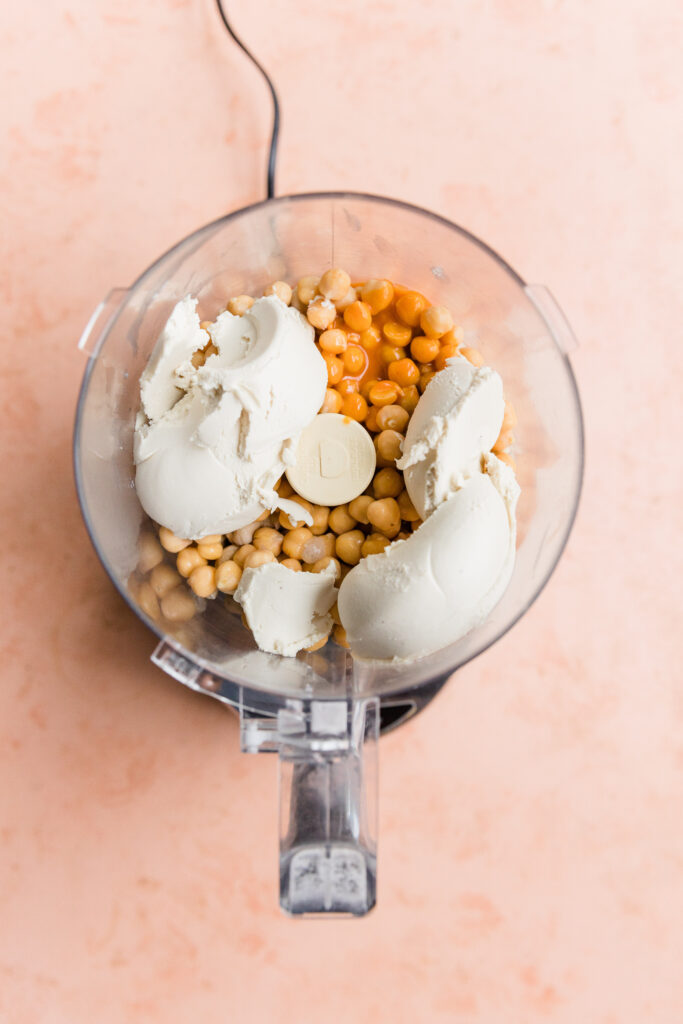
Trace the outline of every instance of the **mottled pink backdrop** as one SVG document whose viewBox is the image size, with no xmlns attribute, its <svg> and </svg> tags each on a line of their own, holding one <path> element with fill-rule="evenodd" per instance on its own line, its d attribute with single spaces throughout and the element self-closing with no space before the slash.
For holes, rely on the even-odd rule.
<svg viewBox="0 0 683 1024">
<path fill-rule="evenodd" d="M 75 343 L 90 311 L 112 285 L 126 285 L 163 249 L 202 223 L 262 196 L 268 96 L 256 73 L 221 31 L 211 0 L 48 0 L 2 6 L 4 158 L 2 165 L 2 479 L 4 611 L 0 778 L 0 1018 L 3 1024 L 220 1024 L 224 1021 L 517 1024 L 675 1024 L 683 1018 L 683 695 L 681 674 L 680 441 L 682 266 L 680 3 L 603 0 L 354 0 L 330 5 L 268 0 L 232 4 L 235 25 L 272 71 L 285 102 L 278 190 L 355 189 L 384 193 L 430 207 L 485 238 L 528 279 L 550 285 L 570 317 L 582 346 L 574 360 L 587 415 L 588 457 L 583 504 L 567 552 L 540 602 L 496 647 L 461 671 L 428 713 L 382 741 L 380 907 L 362 922 L 291 922 L 276 909 L 275 761 L 239 755 L 235 720 L 215 703 L 187 692 L 148 663 L 154 640 L 118 599 L 89 546 L 73 493 L 69 437 L 84 360 Z"/>
</svg>

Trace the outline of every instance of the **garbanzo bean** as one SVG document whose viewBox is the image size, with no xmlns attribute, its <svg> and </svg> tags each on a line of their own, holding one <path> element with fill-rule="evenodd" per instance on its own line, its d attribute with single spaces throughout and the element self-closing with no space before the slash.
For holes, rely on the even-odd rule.
<svg viewBox="0 0 683 1024">
<path fill-rule="evenodd" d="M 367 357 L 363 349 L 359 345 L 351 344 L 347 348 L 343 355 L 342 359 L 346 373 L 356 376 L 360 376 L 363 372 L 367 364 Z"/>
<path fill-rule="evenodd" d="M 226 561 L 231 560 L 238 549 L 238 545 L 233 544 L 229 544 L 224 547 L 221 555 L 219 559 L 217 564 L 219 565 Z"/>
<path fill-rule="evenodd" d="M 343 299 L 351 286 L 351 280 L 349 274 L 342 269 L 336 268 L 332 268 L 324 273 L 320 279 L 318 289 L 322 295 L 333 302 Z"/>
<path fill-rule="evenodd" d="M 356 523 L 355 518 L 350 514 L 348 504 L 344 504 L 334 508 L 330 512 L 328 521 L 330 529 L 339 535 L 352 530 Z"/>
<path fill-rule="evenodd" d="M 298 559 L 294 558 L 285 558 L 280 560 L 280 564 L 289 569 L 297 572 L 302 571 L 301 563 Z"/>
<path fill-rule="evenodd" d="M 281 498 L 287 498 L 293 495 L 294 491 L 286 476 L 282 476 L 274 488 Z"/>
<path fill-rule="evenodd" d="M 149 582 L 157 597 L 162 597 L 176 586 L 180 584 L 182 580 L 178 573 L 172 566 L 163 563 L 153 567 L 149 580 Z"/>
<path fill-rule="evenodd" d="M 434 305 L 429 307 L 423 311 L 420 317 L 420 325 L 423 332 L 427 337 L 439 338 L 452 329 L 454 325 L 452 314 L 445 306 Z"/>
<path fill-rule="evenodd" d="M 398 404 L 411 415 L 417 406 L 420 396 L 418 386 L 412 385 L 403 389 L 403 394 L 398 400 Z"/>
<path fill-rule="evenodd" d="M 206 565 L 196 567 L 190 575 L 188 580 L 190 587 L 197 596 L 207 598 L 213 595 L 216 589 L 215 574 L 215 570 L 212 566 Z"/>
<path fill-rule="evenodd" d="M 296 525 L 304 525 L 305 522 L 303 518 L 299 519 L 295 518 L 296 513 L 289 514 L 283 510 L 279 511 L 279 523 L 284 529 L 289 530 L 293 529 Z M 296 494 L 294 492 L 289 500 L 306 509 L 312 516 L 314 507 L 312 503 Z"/>
<path fill-rule="evenodd" d="M 249 543 L 241 546 L 234 555 L 233 559 L 240 568 L 243 568 L 247 557 L 253 552 L 257 550 L 253 544 Z"/>
<path fill-rule="evenodd" d="M 412 335 L 411 328 L 397 321 L 389 320 L 383 325 L 382 330 L 383 336 L 389 344 L 402 347 L 406 346 L 410 343 Z"/>
<path fill-rule="evenodd" d="M 215 571 L 215 580 L 217 589 L 221 592 L 230 594 L 234 592 L 239 584 L 242 574 L 242 569 L 234 560 L 230 559 L 220 564 Z"/>
<path fill-rule="evenodd" d="M 234 315 L 241 316 L 249 310 L 254 303 L 254 299 L 252 297 L 243 294 L 230 299 L 227 305 L 227 310 Z"/>
<path fill-rule="evenodd" d="M 323 357 L 327 366 L 328 378 L 328 384 L 330 387 L 338 384 L 342 379 L 344 371 L 344 367 L 340 358 L 330 353 L 323 352 Z"/>
<path fill-rule="evenodd" d="M 362 545 L 365 539 L 365 534 L 361 531 L 356 529 L 340 534 L 337 538 L 335 550 L 337 557 L 348 564 L 355 565 L 360 561 Z"/>
<path fill-rule="evenodd" d="M 335 624 L 333 628 L 333 636 L 335 641 L 338 645 L 347 649 L 350 647 L 347 639 L 346 630 L 341 625 Z"/>
<path fill-rule="evenodd" d="M 357 394 L 359 391 L 359 382 L 353 378 L 344 378 L 337 386 L 337 391 L 341 394 L 343 399 L 347 396 L 353 394 Z"/>
<path fill-rule="evenodd" d="M 377 420 L 380 409 L 375 406 L 369 406 L 365 421 L 365 426 L 368 431 L 376 432 L 380 429 Z"/>
<path fill-rule="evenodd" d="M 350 287 L 344 296 L 340 299 L 335 301 L 335 305 L 338 313 L 343 313 L 347 307 L 357 300 L 358 296 L 355 287 Z"/>
<path fill-rule="evenodd" d="M 276 556 L 280 554 L 282 546 L 283 536 L 278 530 L 270 527 L 261 527 L 255 533 L 253 539 L 254 546 L 258 550 L 270 551 Z"/>
<path fill-rule="evenodd" d="M 362 557 L 375 554 L 380 554 L 391 542 L 388 537 L 378 533 L 371 533 L 365 540 L 362 546 Z"/>
<path fill-rule="evenodd" d="M 516 469 L 516 464 L 515 460 L 509 453 L 505 452 L 497 453 L 497 458 L 509 466 L 514 470 Z"/>
<path fill-rule="evenodd" d="M 218 353 L 217 347 L 211 343 L 204 349 L 205 359 L 208 359 L 209 357 Z"/>
<path fill-rule="evenodd" d="M 333 532 L 329 532 L 322 535 L 320 539 L 324 542 L 324 556 L 334 556 L 336 541 L 336 536 Z"/>
<path fill-rule="evenodd" d="M 435 375 L 436 371 L 431 371 L 426 373 L 425 373 L 420 376 L 419 387 L 420 391 L 423 393 L 432 379 Z"/>
<path fill-rule="evenodd" d="M 162 546 L 168 551 L 172 553 L 177 553 L 187 547 L 192 543 L 190 540 L 182 539 L 177 537 L 168 529 L 162 526 L 159 530 L 159 539 Z"/>
<path fill-rule="evenodd" d="M 441 346 L 440 350 L 434 361 L 434 365 L 437 371 L 441 371 L 445 368 L 447 360 L 458 355 L 458 348 L 450 344 Z"/>
<path fill-rule="evenodd" d="M 372 485 L 374 495 L 376 499 L 391 497 L 396 498 L 401 492 L 403 488 L 403 477 L 395 468 L 387 467 L 379 470 L 375 475 Z"/>
<path fill-rule="evenodd" d="M 197 544 L 197 549 L 200 555 L 208 561 L 212 561 L 217 559 L 221 556 L 223 549 L 222 542 L 206 543 L 202 541 Z"/>
<path fill-rule="evenodd" d="M 502 430 L 493 447 L 493 452 L 497 454 L 504 451 L 513 443 L 514 437 L 513 432 L 508 430 Z"/>
<path fill-rule="evenodd" d="M 161 601 L 161 610 L 164 617 L 171 622 L 184 622 L 188 621 L 195 615 L 196 609 L 195 603 L 191 595 L 184 586 L 179 586 L 165 594 Z"/>
<path fill-rule="evenodd" d="M 394 382 L 385 380 L 374 383 L 369 389 L 368 396 L 371 403 L 376 406 L 383 406 L 395 403 L 401 392 L 400 386 Z"/>
<path fill-rule="evenodd" d="M 371 325 L 368 329 L 360 333 L 359 338 L 359 343 L 367 352 L 377 348 L 381 341 L 381 334 L 380 330 L 377 326 Z"/>
<path fill-rule="evenodd" d="M 400 531 L 401 518 L 398 504 L 394 498 L 388 497 L 374 501 L 368 508 L 367 513 L 369 521 L 375 528 L 379 532 L 390 538 L 395 536 Z"/>
<path fill-rule="evenodd" d="M 411 343 L 411 354 L 414 360 L 419 363 L 424 363 L 433 361 L 439 353 L 440 346 L 438 339 L 428 337 L 423 334 L 414 338 Z"/>
<path fill-rule="evenodd" d="M 304 648 L 304 651 L 308 653 L 313 653 L 323 648 L 327 643 L 330 635 L 326 635 L 319 640 L 315 643 L 309 646 Z"/>
<path fill-rule="evenodd" d="M 283 281 L 276 281 L 269 285 L 268 285 L 264 291 L 264 296 L 273 295 L 277 295 L 285 305 L 289 305 L 291 303 L 293 291 L 290 285 Z"/>
<path fill-rule="evenodd" d="M 402 322 L 411 327 L 417 327 L 419 323 L 422 312 L 427 308 L 428 304 L 427 300 L 421 293 L 414 291 L 407 291 L 396 300 L 395 307 L 397 315 Z"/>
<path fill-rule="evenodd" d="M 346 351 L 348 344 L 347 334 L 343 330 L 336 328 L 331 328 L 323 332 L 319 337 L 318 341 L 322 350 L 336 355 Z"/>
<path fill-rule="evenodd" d="M 387 371 L 389 379 L 396 382 L 402 387 L 412 385 L 417 383 L 420 377 L 420 373 L 416 365 L 411 358 L 402 358 L 389 364 Z"/>
<path fill-rule="evenodd" d="M 141 573 L 147 573 L 163 561 L 164 553 L 163 549 L 157 538 L 150 531 L 146 530 L 140 534 L 138 542 L 138 567 Z"/>
<path fill-rule="evenodd" d="M 177 568 L 180 575 L 186 578 L 197 568 L 206 565 L 206 561 L 199 553 L 197 547 L 188 547 L 178 553 L 176 561 Z"/>
<path fill-rule="evenodd" d="M 385 343 L 380 346 L 380 356 L 383 362 L 388 366 L 393 362 L 400 360 L 405 356 L 405 348 L 398 346 Z"/>
<path fill-rule="evenodd" d="M 367 508 L 373 502 L 373 497 L 366 495 L 361 495 L 349 502 L 349 513 L 358 522 L 367 525 L 369 521 L 367 517 Z"/>
<path fill-rule="evenodd" d="M 259 525 L 257 520 L 230 533 L 228 536 L 230 542 L 238 545 L 238 547 L 251 543 L 254 534 Z"/>
<path fill-rule="evenodd" d="M 341 413 L 349 418 L 358 422 L 362 422 L 367 415 L 368 407 L 366 400 L 359 394 L 349 394 L 343 400 Z"/>
<path fill-rule="evenodd" d="M 342 404 L 342 397 L 335 389 L 327 388 L 323 402 L 320 411 L 322 413 L 340 413 Z"/>
<path fill-rule="evenodd" d="M 471 364 L 477 367 L 485 366 L 485 360 L 480 351 L 470 347 L 464 347 L 459 350 L 460 354 L 466 358 Z"/>
<path fill-rule="evenodd" d="M 244 561 L 244 568 L 257 568 L 262 565 L 267 564 L 276 560 L 275 554 L 269 550 L 261 550 L 257 549 L 249 554 Z"/>
<path fill-rule="evenodd" d="M 404 521 L 412 523 L 420 518 L 406 490 L 402 490 L 397 498 L 401 519 Z"/>
<path fill-rule="evenodd" d="M 191 357 L 191 363 L 194 368 L 199 368 L 204 365 L 205 359 L 205 355 L 203 351 L 199 350 L 193 353 Z"/>
<path fill-rule="evenodd" d="M 156 619 L 159 615 L 159 602 L 156 594 L 150 583 L 145 581 L 141 583 L 137 593 L 137 602 L 141 609 L 149 618 Z"/>
<path fill-rule="evenodd" d="M 343 315 L 345 323 L 354 331 L 361 333 L 369 329 L 372 323 L 372 311 L 370 307 L 367 303 L 361 301 L 357 301 L 350 304 L 345 310 Z"/>
<path fill-rule="evenodd" d="M 322 536 L 313 536 L 301 547 L 300 559 L 307 565 L 312 565 L 327 555 L 327 544 Z"/>
<path fill-rule="evenodd" d="M 393 464 L 401 455 L 404 436 L 395 430 L 383 430 L 373 439 L 378 456 L 387 463 Z"/>
<path fill-rule="evenodd" d="M 360 286 L 360 295 L 363 302 L 370 306 L 371 313 L 375 315 L 388 307 L 392 302 L 394 295 L 394 288 L 390 281 L 383 279 L 371 279 Z"/>
<path fill-rule="evenodd" d="M 402 433 L 404 432 L 409 420 L 409 413 L 399 405 L 388 405 L 378 409 L 377 414 L 377 424 L 380 430 L 389 429 Z"/>
<path fill-rule="evenodd" d="M 341 574 L 341 565 L 338 559 L 330 556 L 325 556 L 312 564 L 311 571 L 315 573 L 319 573 L 325 570 L 331 564 L 335 570 L 335 580 L 339 578 Z"/>
<path fill-rule="evenodd" d="M 289 557 L 300 559 L 302 555 L 303 548 L 313 537 L 311 530 L 306 527 L 296 527 L 288 532 L 283 539 L 282 551 Z"/>
<path fill-rule="evenodd" d="M 314 298 L 318 290 L 319 280 L 318 276 L 308 275 L 301 278 L 298 283 L 296 289 L 298 298 L 303 305 L 307 306 Z"/>
<path fill-rule="evenodd" d="M 332 325 L 336 317 L 336 309 L 333 303 L 328 299 L 321 295 L 315 297 L 308 305 L 306 316 L 310 323 L 317 329 L 323 331 Z"/>
</svg>

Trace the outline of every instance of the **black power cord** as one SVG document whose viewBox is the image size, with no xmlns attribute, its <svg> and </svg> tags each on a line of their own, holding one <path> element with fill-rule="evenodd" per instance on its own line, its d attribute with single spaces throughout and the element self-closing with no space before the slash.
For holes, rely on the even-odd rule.
<svg viewBox="0 0 683 1024">
<path fill-rule="evenodd" d="M 267 198 L 272 199 L 275 194 L 275 176 L 280 124 L 280 105 L 276 90 L 272 81 L 266 71 L 237 35 L 231 25 L 224 9 L 222 0 L 216 0 L 218 11 L 225 28 L 234 41 L 262 75 L 270 91 L 273 107 L 273 116 L 268 161 L 266 186 Z"/>
</svg>

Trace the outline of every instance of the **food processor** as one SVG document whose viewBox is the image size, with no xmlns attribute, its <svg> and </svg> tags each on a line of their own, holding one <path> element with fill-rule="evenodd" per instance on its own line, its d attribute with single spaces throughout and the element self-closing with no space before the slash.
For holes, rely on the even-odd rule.
<svg viewBox="0 0 683 1024">
<path fill-rule="evenodd" d="M 89 357 L 78 403 L 74 442 L 75 477 L 82 513 L 95 550 L 121 596 L 159 639 L 151 660 L 179 682 L 238 711 L 243 752 L 278 754 L 280 799 L 280 904 L 290 914 L 364 914 L 375 905 L 377 870 L 377 758 L 379 733 L 396 727 L 424 709 L 455 670 L 485 650 L 511 628 L 539 595 L 562 553 L 575 516 L 582 481 L 583 439 L 581 408 L 568 355 L 576 341 L 559 307 L 544 287 L 528 284 L 485 244 L 455 224 L 413 205 L 375 196 L 342 192 L 285 196 L 269 199 L 216 220 L 182 240 L 147 269 L 131 287 L 114 289 L 93 313 L 79 344 Z M 517 514 L 517 558 L 509 587 L 486 621 L 451 646 L 412 662 L 360 660 L 332 641 L 320 650 L 287 658 L 261 652 L 228 601 L 213 599 L 193 620 L 177 625 L 147 616 L 127 583 L 138 562 L 138 536 L 147 521 L 134 489 L 133 431 L 139 400 L 138 380 L 171 309 L 185 295 L 197 296 L 200 319 L 214 320 L 232 294 L 259 295 L 272 280 L 295 282 L 303 276 L 335 265 L 347 268 L 353 279 L 386 278 L 409 285 L 451 309 L 467 343 L 482 351 L 486 361 L 500 373 L 518 416 L 516 461 L 521 493 Z"/>
</svg>

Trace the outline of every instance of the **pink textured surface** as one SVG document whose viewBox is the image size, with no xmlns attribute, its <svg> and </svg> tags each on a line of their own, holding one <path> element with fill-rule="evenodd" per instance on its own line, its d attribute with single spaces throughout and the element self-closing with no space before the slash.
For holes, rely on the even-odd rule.
<svg viewBox="0 0 683 1024">
<path fill-rule="evenodd" d="M 153 639 L 119 601 L 88 545 L 71 484 L 70 432 L 83 361 L 74 344 L 91 310 L 111 285 L 127 284 L 162 250 L 200 224 L 261 196 L 268 108 L 259 78 L 220 30 L 211 1 L 54 0 L 39 6 L 6 3 L 1 16 L 6 129 L 2 293 L 4 610 L 0 737 L 0 1020 L 18 1024 L 87 1024 L 337 1020 L 490 1024 L 671 1024 L 683 1018 L 683 700 L 680 689 L 680 559 L 674 555 L 682 499 L 673 471 L 680 454 L 682 204 L 680 186 L 680 5 L 548 0 L 317 4 L 257 1 L 235 5 L 235 24 L 273 73 L 285 101 L 279 191 L 351 188 L 385 193 L 439 210 L 488 240 L 527 278 L 549 284 L 567 311 L 583 346 L 574 358 L 585 407 L 589 443 L 585 495 L 570 547 L 540 602 L 504 640 L 459 674 L 427 713 L 382 742 L 380 904 L 372 916 L 358 922 L 290 922 L 276 908 L 275 763 L 238 754 L 235 720 L 214 703 L 187 692 L 149 665 Z"/>
</svg>

